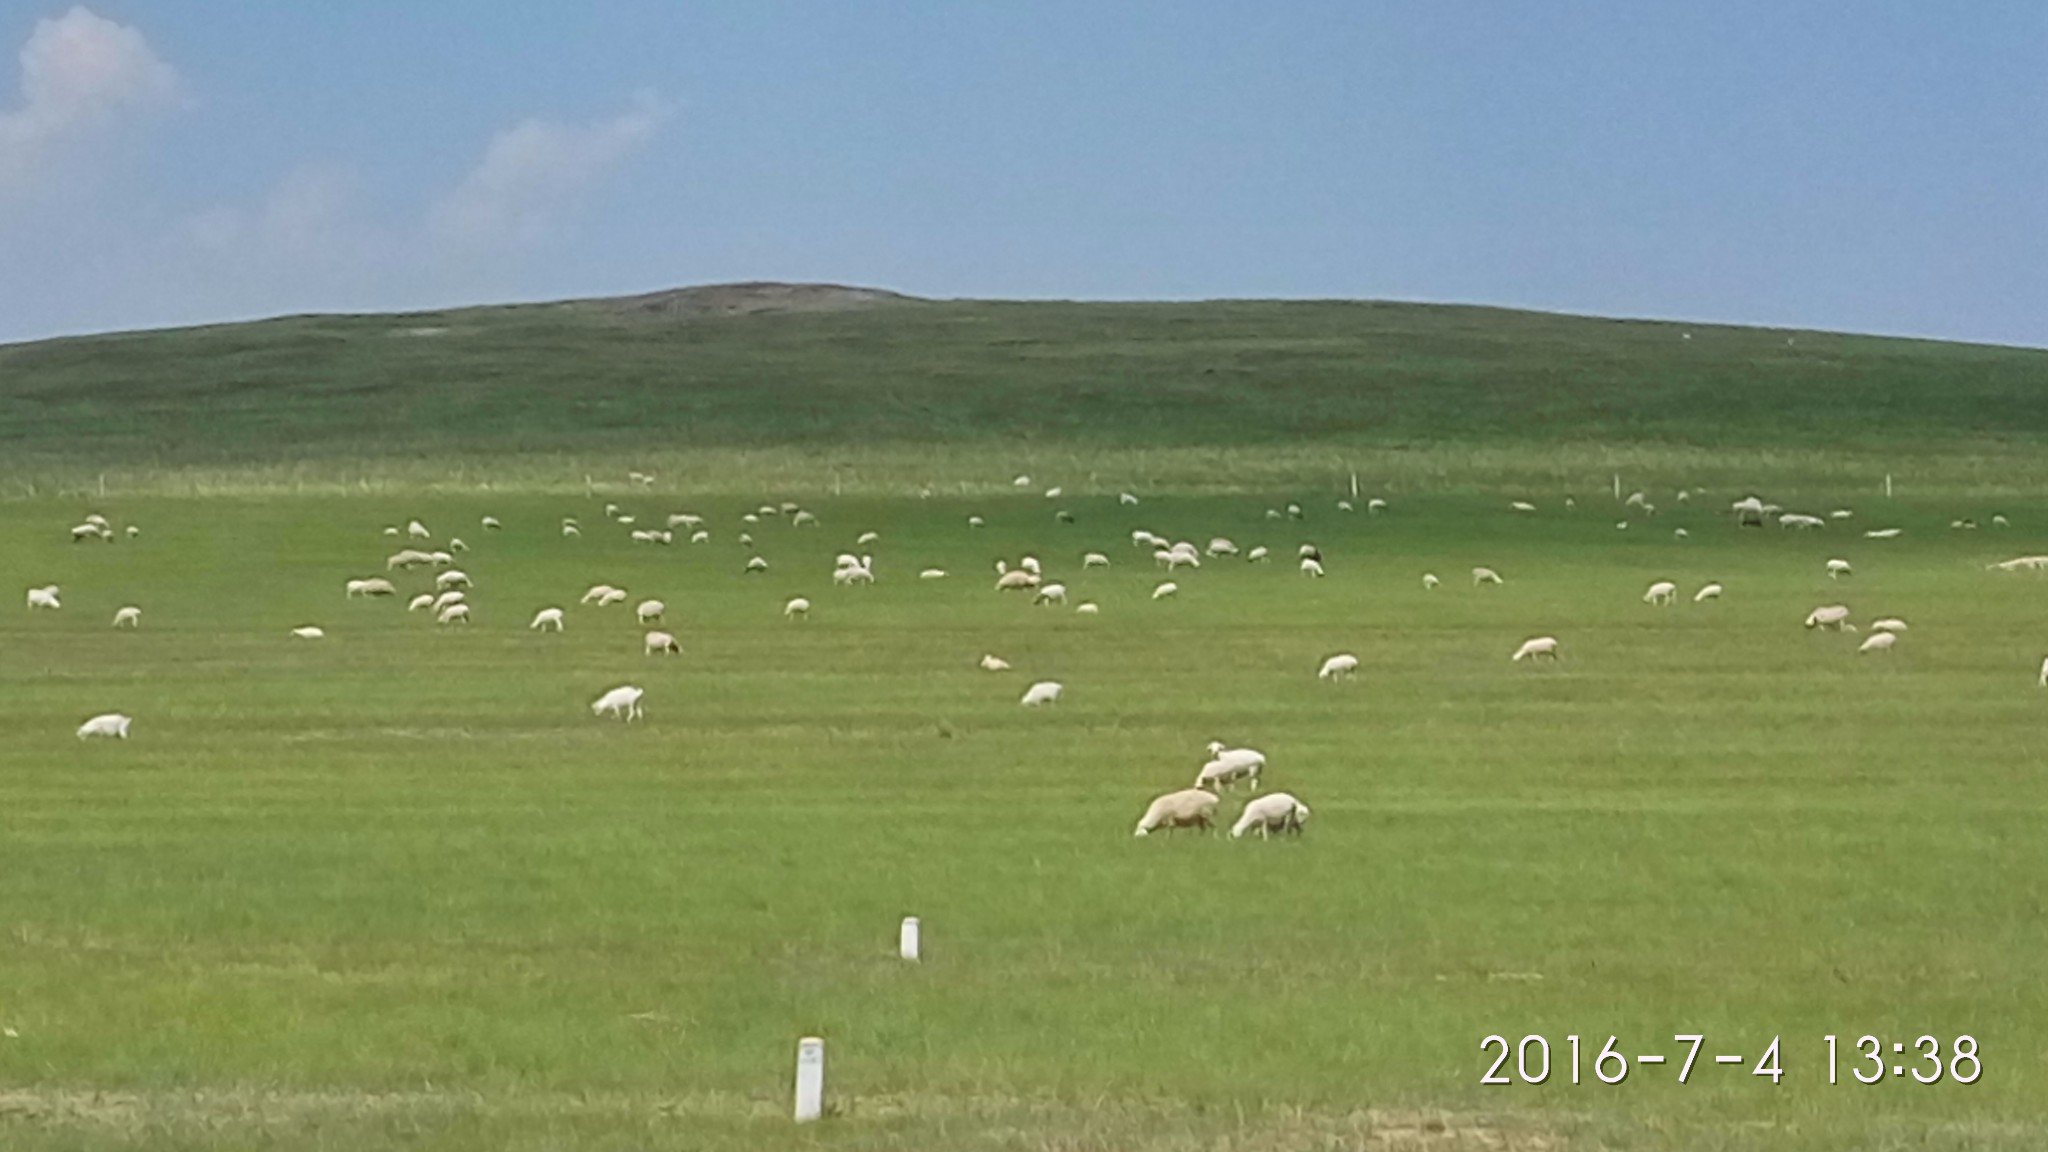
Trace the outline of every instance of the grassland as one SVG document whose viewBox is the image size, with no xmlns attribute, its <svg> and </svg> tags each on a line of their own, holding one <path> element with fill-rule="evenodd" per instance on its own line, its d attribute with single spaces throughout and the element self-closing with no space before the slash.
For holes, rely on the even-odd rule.
<svg viewBox="0 0 2048 1152">
<path fill-rule="evenodd" d="M 1868 351 L 1850 419 L 1825 425 L 1793 368 L 1728 404 L 1688 409 L 1681 358 L 1742 341 L 1785 350 L 1784 335 L 1399 309 L 1410 325 L 1584 332 L 1557 362 L 1582 365 L 1607 331 L 1637 388 L 1534 426 L 1512 381 L 1448 371 L 1436 341 L 1414 386 L 1331 382 L 1214 385 L 1216 405 L 1080 396 L 1056 417 L 1032 406 L 1065 339 L 1091 378 L 1129 325 L 1158 323 L 1157 355 L 1193 357 L 1229 316 L 1255 327 L 1262 305 L 1067 314 L 1038 348 L 990 352 L 955 379 L 919 367 L 968 354 L 891 335 L 871 365 L 845 351 L 861 324 L 1032 326 L 1007 306 L 908 304 L 841 316 L 757 317 L 693 326 L 563 311 L 630 344 L 700 341 L 773 380 L 795 370 L 903 380 L 961 419 L 929 424 L 852 388 L 828 422 L 761 432 L 783 401 L 736 385 L 711 409 L 660 409 L 645 438 L 545 407 L 566 392 L 541 330 L 462 417 L 422 395 L 402 415 L 347 399 L 340 387 L 470 343 L 387 334 L 434 318 L 355 318 L 1 350 L 0 589 L 61 583 L 62 612 L 0 611 L 0 1146 L 39 1149 L 1298 1149 L 2035 1149 L 2047 1142 L 2042 841 L 2041 582 L 1983 571 L 1986 561 L 2048 549 L 2048 482 L 2035 467 L 2038 353 L 1826 338 Z M 1128 835 L 1146 798 L 1191 779 L 1209 738 L 1253 744 L 1316 813 L 1303 839 L 1266 844 Z M 341 580 L 382 570 L 383 526 L 414 517 L 469 540 L 477 623 L 441 630 L 399 605 L 343 600 Z M 1622 1085 L 1561 1083 L 1566 1033 L 1667 1053 L 1678 1031 L 1750 1058 L 1782 1036 L 1782 1085 L 1732 1069 L 1636 1069 Z M 1288 565 L 1209 564 L 1155 605 L 1153 567 L 1123 541 L 1139 524 L 1175 537 L 1323 547 L 1330 578 L 1306 581 Z M 1986 1069 L 1975 1085 L 1851 1082 L 1848 1041 L 1974 1034 Z M 527 633 L 526 618 L 602 579 L 669 601 L 682 656 L 647 659 L 623 610 L 574 609 L 564 636 Z M 1821 533 L 1741 532 L 1717 515 L 1748 472 L 1797 506 L 1859 513 Z M 991 593 L 989 562 L 1031 550 L 1103 613 L 1092 619 Z M 1482 1036 L 1547 1034 L 1561 1070 L 1545 1087 L 1482 1088 Z M 1914 626 L 1888 659 L 1797 626 L 1813 605 L 1837 600 Z M 826 1036 L 834 1117 L 803 1131 L 785 1121 L 793 1040 Z M 646 518 L 685 508 L 712 519 L 712 544 L 640 547 L 603 519 L 611 500 Z M 822 528 L 755 527 L 768 576 L 741 576 L 740 513 L 788 496 L 818 511 Z M 242 411 L 191 385 L 224 378 L 209 345 L 273 365 Z M 832 589 L 831 555 L 878 530 L 876 587 Z M 644 726 L 594 721 L 586 701 L 628 679 L 649 689 Z M 1726 583 L 1721 604 L 1652 609 L 1637 599 L 1652 579 Z M 1663 506 L 1620 532 L 1606 485 L 1617 467 Z M 112 545 L 70 545 L 65 529 L 89 509 L 143 530 Z M 353 326 L 366 336 L 292 363 L 276 335 Z M 1022 467 L 1071 491 L 1072 525 L 1006 483 Z M 127 743 L 74 740 L 78 719 L 114 708 L 138 718 Z M 1351 469 L 1394 502 L 1376 518 L 1333 508 Z M 1540 631 L 1565 640 L 1561 668 L 1510 666 L 1513 645 Z M 644 402 L 667 393 L 624 358 L 586 367 Z M 1314 665 L 1338 649 L 1361 656 L 1356 684 L 1318 685 Z M 1296 428 L 1290 389 L 1337 391 L 1321 423 Z M 894 959 L 901 915 L 924 917 L 926 961 Z M 1065 681 L 1057 709 L 1017 708 L 1025 680 Z M 1328 369 L 1368 380 L 1387 362 L 1351 344 Z M 1546 403 L 1577 406 L 1579 369 L 1558 368 Z M 1844 1037 L 1841 1084 L 1824 1083 L 1824 1034 Z M 655 490 L 622 484 L 623 467 L 653 461 Z M 106 627 L 121 603 L 143 606 L 140 631 Z M 1473 590 L 1462 573 L 1483 562 L 1509 583 Z M 779 617 L 792 594 L 817 602 L 807 624 Z M 984 650 L 1017 664 L 1008 678 L 973 668 Z M 1306 505 L 1300 524 L 1264 517 L 1288 498 Z M 456 357 L 433 380 L 487 376 Z"/>
</svg>

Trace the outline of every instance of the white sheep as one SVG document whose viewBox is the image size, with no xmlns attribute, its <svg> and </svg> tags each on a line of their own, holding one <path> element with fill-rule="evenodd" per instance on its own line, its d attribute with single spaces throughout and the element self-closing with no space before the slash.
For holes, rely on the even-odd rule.
<svg viewBox="0 0 2048 1152">
<path fill-rule="evenodd" d="M 1290 794 L 1282 792 L 1268 794 L 1248 802 L 1229 833 L 1233 839 L 1241 838 L 1248 831 L 1256 829 L 1262 839 L 1267 839 L 1273 830 L 1299 834 L 1310 815 L 1310 809 Z"/>
<path fill-rule="evenodd" d="M 594 716 L 601 716 L 609 713 L 627 722 L 643 717 L 641 702 L 645 692 L 641 687 L 627 685 L 616 687 L 605 692 L 590 706 Z"/>
<path fill-rule="evenodd" d="M 1555 637 L 1545 636 L 1528 639 L 1511 656 L 1511 661 L 1518 662 L 1526 658 L 1530 659 L 1533 664 L 1536 659 L 1547 658 L 1555 661 L 1559 659 L 1559 642 Z"/>
<path fill-rule="evenodd" d="M 1887 529 L 1868 530 L 1863 533 L 1864 537 L 1870 539 L 1891 539 L 1900 535 L 1902 530 L 1898 528 L 1885 528 Z"/>
<path fill-rule="evenodd" d="M 1723 593 L 1723 586 L 1719 583 L 1708 583 L 1697 591 L 1692 599 L 1694 603 L 1702 603 L 1706 601 L 1720 599 Z"/>
<path fill-rule="evenodd" d="M 2043 688 L 2048 688 L 2048 658 L 2044 658 L 2040 671 L 2039 686 Z"/>
<path fill-rule="evenodd" d="M 583 595 L 579 603 L 587 605 L 594 604 L 601 607 L 620 602 L 627 598 L 625 590 L 606 584 L 592 585 Z"/>
<path fill-rule="evenodd" d="M 2048 555 L 2033 555 L 2017 557 L 1996 563 L 1987 567 L 2008 572 L 2023 570 L 2040 570 L 2048 567 Z"/>
<path fill-rule="evenodd" d="M 1512 510 L 1523 513 L 1532 513 L 1536 511 L 1536 507 L 1531 503 L 1524 501 L 1513 501 L 1510 506 Z"/>
<path fill-rule="evenodd" d="M 1848 624 L 1849 608 L 1841 605 L 1830 605 L 1817 608 L 1811 612 L 1805 620 L 1804 625 L 1807 629 L 1821 628 L 1841 631 L 1854 629 Z"/>
<path fill-rule="evenodd" d="M 1798 513 L 1783 513 L 1778 518 L 1778 523 L 1782 527 L 1805 529 L 1822 528 L 1826 527 L 1826 521 L 1819 517 Z"/>
<path fill-rule="evenodd" d="M 1183 827 L 1212 828 L 1214 813 L 1220 802 L 1215 794 L 1206 790 L 1191 788 L 1161 795 L 1151 802 L 1137 824 L 1134 833 L 1134 837 L 1145 837 L 1155 830 L 1164 828 L 1170 831 Z"/>
<path fill-rule="evenodd" d="M 792 619 L 807 618 L 811 605 L 807 598 L 797 597 L 788 601 L 783 612 L 786 619 Z"/>
<path fill-rule="evenodd" d="M 1883 618 L 1872 623 L 1868 626 L 1872 632 L 1903 632 L 1908 630 L 1908 624 L 1901 618 Z"/>
<path fill-rule="evenodd" d="M 122 713 L 107 713 L 91 717 L 78 728 L 76 734 L 79 739 L 85 739 L 91 737 L 107 737 L 127 739 L 132 718 Z"/>
<path fill-rule="evenodd" d="M 459 624 L 467 625 L 470 621 L 470 606 L 464 603 L 457 602 L 440 609 L 435 622 L 440 625 Z"/>
<path fill-rule="evenodd" d="M 758 574 L 764 572 L 768 569 L 768 562 L 763 558 L 757 555 L 750 558 L 747 562 L 744 569 L 747 574 Z"/>
<path fill-rule="evenodd" d="M 403 549 L 387 557 L 387 570 L 400 569 L 408 569 L 434 563 L 434 553 L 412 549 Z"/>
<path fill-rule="evenodd" d="M 569 522 L 565 521 L 561 527 L 561 535 L 564 537 L 580 537 L 580 529 L 578 525 L 573 522 Z"/>
<path fill-rule="evenodd" d="M 1499 585 L 1505 583 L 1496 571 L 1488 567 L 1473 567 L 1472 572 L 1473 583 L 1475 587 L 1484 584 Z"/>
<path fill-rule="evenodd" d="M 979 668 L 993 672 L 1007 671 L 1011 669 L 1010 663 L 1000 657 L 990 654 L 985 654 L 979 662 Z"/>
<path fill-rule="evenodd" d="M 1355 512 L 1355 508 L 1351 501 L 1347 499 L 1341 499 L 1336 503 L 1339 510 L 1347 513 L 1351 513 Z"/>
<path fill-rule="evenodd" d="M 1300 560 L 1300 571 L 1305 576 L 1320 578 L 1325 575 L 1323 567 L 1315 558 L 1305 557 Z"/>
<path fill-rule="evenodd" d="M 657 599 L 650 599 L 640 602 L 635 609 L 636 621 L 643 624 L 662 621 L 665 613 L 665 603 Z"/>
<path fill-rule="evenodd" d="M 1194 787 L 1214 790 L 1231 788 L 1239 779 L 1248 780 L 1254 792 L 1258 788 L 1260 776 L 1266 764 L 1266 756 L 1257 750 L 1246 748 L 1228 748 L 1220 741 L 1211 743 L 1208 747 L 1210 758 L 1200 769 Z"/>
<path fill-rule="evenodd" d="M 870 557 L 855 565 L 838 568 L 833 575 L 834 583 L 842 586 L 871 585 L 875 579 L 872 570 L 868 565 L 872 562 Z"/>
<path fill-rule="evenodd" d="M 1848 561 L 1841 559 L 1829 559 L 1825 564 L 1826 571 L 1830 579 L 1837 579 L 1843 576 L 1852 574 L 1852 568 Z"/>
<path fill-rule="evenodd" d="M 564 611 L 558 607 L 548 607 L 538 611 L 528 626 L 530 630 L 543 631 L 549 630 L 560 632 L 564 630 Z"/>
<path fill-rule="evenodd" d="M 1089 552 L 1084 555 L 1083 559 L 1084 569 L 1110 566 L 1110 560 L 1105 554 L 1098 552 Z"/>
<path fill-rule="evenodd" d="M 1084 601 L 1075 607 L 1076 614 L 1085 614 L 1094 615 L 1099 613 L 1099 607 L 1094 601 Z"/>
<path fill-rule="evenodd" d="M 1650 585 L 1643 597 L 1643 602 L 1654 605 L 1669 605 L 1675 602 L 1675 598 L 1677 591 L 1677 585 L 1670 581 L 1659 581 Z"/>
<path fill-rule="evenodd" d="M 466 602 L 466 593 L 458 589 L 453 589 L 442 593 L 434 598 L 431 607 L 434 612 L 438 613 L 452 605 Z"/>
<path fill-rule="evenodd" d="M 71 540 L 75 543 L 89 539 L 111 540 L 112 534 L 109 530 L 93 524 L 85 523 L 73 527 L 70 531 Z"/>
<path fill-rule="evenodd" d="M 1165 581 L 1157 585 L 1151 594 L 1151 599 L 1156 601 L 1176 595 L 1179 589 L 1176 583 L 1171 581 Z"/>
<path fill-rule="evenodd" d="M 324 638 L 325 634 L 324 629 L 318 626 L 307 625 L 294 628 L 288 633 L 293 638 L 305 640 L 312 640 Z"/>
<path fill-rule="evenodd" d="M 856 540 L 856 546 L 865 546 L 877 542 L 880 538 L 878 533 L 874 531 L 867 531 L 860 534 Z"/>
<path fill-rule="evenodd" d="M 994 586 L 999 591 L 1027 590 L 1035 588 L 1041 583 L 1039 575 L 1020 569 L 1003 572 Z"/>
<path fill-rule="evenodd" d="M 1341 653 L 1327 658 L 1321 665 L 1317 674 L 1319 679 L 1325 680 L 1348 679 L 1355 673 L 1359 666 L 1359 660 L 1354 654 Z"/>
<path fill-rule="evenodd" d="M 1215 537 L 1208 543 L 1207 554 L 1213 557 L 1228 555 L 1238 555 L 1239 549 L 1229 538 Z"/>
<path fill-rule="evenodd" d="M 1254 563 L 1263 563 L 1268 561 L 1270 556 L 1269 550 L 1266 546 L 1260 545 L 1252 548 L 1246 555 L 1247 562 Z"/>
<path fill-rule="evenodd" d="M 657 653 L 670 653 L 679 654 L 682 650 L 676 637 L 667 631 L 651 630 L 644 635 L 643 655 L 653 655 Z"/>
<path fill-rule="evenodd" d="M 1422 585 L 1425 590 L 1433 590 L 1440 586 L 1440 580 L 1434 573 L 1424 573 L 1422 577 Z"/>
<path fill-rule="evenodd" d="M 431 593 L 421 593 L 412 597 L 408 603 L 407 608 L 408 612 L 426 609 L 433 607 L 436 597 Z"/>
<path fill-rule="evenodd" d="M 668 528 L 683 527 L 694 529 L 704 524 L 704 520 L 701 516 L 685 512 L 670 514 L 665 521 Z"/>
<path fill-rule="evenodd" d="M 426 539 L 431 538 L 431 532 L 425 527 L 421 521 L 415 519 L 409 522 L 406 529 L 408 537 L 415 539 Z"/>
<path fill-rule="evenodd" d="M 980 528 L 985 526 L 986 522 L 984 518 L 978 515 L 970 515 L 967 519 L 968 526 L 971 528 Z"/>
<path fill-rule="evenodd" d="M 481 518 L 481 526 L 487 530 L 502 530 L 502 525 L 498 518 L 490 515 L 486 515 Z"/>
<path fill-rule="evenodd" d="M 472 586 L 470 578 L 463 571 L 455 569 L 449 569 L 438 574 L 435 581 L 435 587 L 437 591 L 444 591 L 451 588 L 467 588 Z"/>
<path fill-rule="evenodd" d="M 112 626 L 116 628 L 126 627 L 131 628 L 139 627 L 141 612 L 139 607 L 130 605 L 119 608 L 114 616 Z"/>
<path fill-rule="evenodd" d="M 453 564 L 454 560 L 452 553 L 445 551 L 436 551 L 428 554 L 428 561 L 436 567 L 446 567 Z"/>
<path fill-rule="evenodd" d="M 699 529 L 693 532 L 689 539 L 689 543 L 694 544 L 700 544 L 707 543 L 710 539 L 710 533 L 706 530 Z"/>
<path fill-rule="evenodd" d="M 1133 506 L 1139 504 L 1139 498 L 1135 495 L 1129 492 L 1119 492 L 1119 504 L 1125 506 Z"/>
<path fill-rule="evenodd" d="M 1063 605 L 1067 602 L 1067 589 L 1064 584 L 1055 582 L 1043 585 L 1037 592 L 1034 598 L 1034 604 L 1042 604 L 1055 603 Z"/>
<path fill-rule="evenodd" d="M 27 589 L 26 603 L 29 610 L 56 610 L 61 608 L 57 584 Z"/>
<path fill-rule="evenodd" d="M 1031 685 L 1019 702 L 1025 707 L 1035 707 L 1058 702 L 1063 691 L 1063 685 L 1055 681 L 1040 681 Z"/>
<path fill-rule="evenodd" d="M 920 580 L 932 580 L 945 578 L 947 574 L 944 569 L 936 568 L 928 568 L 920 571 L 919 576 Z"/>
<path fill-rule="evenodd" d="M 1133 547 L 1147 547 L 1157 549 L 1164 549 L 1169 542 L 1147 530 L 1138 529 L 1132 531 L 1130 535 L 1131 542 Z"/>
<path fill-rule="evenodd" d="M 1368 514 L 1376 514 L 1386 510 L 1388 506 L 1388 502 L 1383 498 L 1374 497 L 1368 500 L 1367 505 Z"/>
<path fill-rule="evenodd" d="M 1877 652 L 1887 652 L 1894 647 L 1898 639 L 1898 634 L 1890 631 L 1876 631 L 1867 637 L 1858 648 L 1858 654 Z"/>
</svg>

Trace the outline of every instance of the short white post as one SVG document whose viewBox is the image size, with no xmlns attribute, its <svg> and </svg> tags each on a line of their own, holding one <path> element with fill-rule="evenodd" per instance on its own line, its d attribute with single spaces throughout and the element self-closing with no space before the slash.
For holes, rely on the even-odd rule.
<svg viewBox="0 0 2048 1152">
<path fill-rule="evenodd" d="M 1885 480 L 1885 492 L 1887 499 L 1892 498 L 1893 492 L 1892 475 L 1887 473 Z"/>
<path fill-rule="evenodd" d="M 920 957 L 920 919 L 914 915 L 902 919 L 899 937 L 899 949 L 902 960 L 917 961 Z"/>
<path fill-rule="evenodd" d="M 824 1065 L 824 1047 L 822 1039 L 815 1037 L 803 1037 L 799 1043 L 796 1070 L 794 1118 L 796 1122 L 803 1123 L 817 1120 L 822 1112 Z"/>
<path fill-rule="evenodd" d="M 1621 481 L 1617 472 L 1613 477 L 1613 489 L 1614 499 L 1618 501 L 1621 499 Z"/>
<path fill-rule="evenodd" d="M 1359 494 L 1359 487 L 1356 472 L 1352 471 L 1350 474 L 1350 492 L 1352 499 L 1356 499 Z"/>
</svg>

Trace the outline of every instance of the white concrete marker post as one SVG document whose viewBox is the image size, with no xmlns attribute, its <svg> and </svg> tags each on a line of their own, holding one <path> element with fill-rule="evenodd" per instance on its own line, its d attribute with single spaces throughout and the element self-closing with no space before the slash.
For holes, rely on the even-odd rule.
<svg viewBox="0 0 2048 1152">
<path fill-rule="evenodd" d="M 794 1119 L 798 1124 L 817 1120 L 822 1112 L 824 1065 L 824 1047 L 822 1039 L 815 1037 L 805 1037 L 800 1040 L 797 1057 L 795 1088 Z"/>
<path fill-rule="evenodd" d="M 904 917 L 901 925 L 899 939 L 899 949 L 902 959 L 910 961 L 920 960 L 920 919 L 914 916 Z"/>
</svg>

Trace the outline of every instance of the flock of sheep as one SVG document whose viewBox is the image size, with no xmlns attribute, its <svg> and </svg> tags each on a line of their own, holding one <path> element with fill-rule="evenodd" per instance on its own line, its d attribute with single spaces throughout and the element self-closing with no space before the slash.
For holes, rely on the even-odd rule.
<svg viewBox="0 0 2048 1152">
<path fill-rule="evenodd" d="M 1191 786 L 1159 796 L 1146 808 L 1134 831 L 1140 838 L 1160 829 L 1211 828 L 1222 794 L 1243 781 L 1256 794 L 1267 763 L 1262 752 L 1215 742 Z M 409 545 L 386 557 L 387 572 L 432 569 L 432 587 L 409 597 L 407 611 L 426 611 L 442 627 L 469 624 L 471 577 L 455 564 L 468 547 L 458 536 L 433 549 L 434 534 L 418 519 L 386 529 L 385 536 L 407 536 Z M 1168 575 L 1227 558 L 1257 564 L 1271 559 L 1264 545 L 1242 551 L 1230 538 L 1213 537 L 1204 548 L 1137 528 L 1129 540 Z M 1248 800 L 1229 833 L 1301 833 L 1310 809 L 1290 793 L 1272 792 Z M 1038 605 L 1068 605 L 1067 584 L 1048 578 L 1039 559 L 1026 555 L 1017 562 L 995 561 L 996 593 L 1028 593 Z M 633 543 L 669 546 L 680 528 L 692 544 L 710 540 L 703 517 L 677 512 L 660 528 L 637 527 L 635 517 L 612 504 L 605 509 L 607 519 L 627 529 Z M 1844 509 L 1822 517 L 1784 511 L 1753 496 L 1734 502 L 1730 509 L 1739 525 L 1760 526 L 1772 515 L 1781 527 L 1812 530 L 1853 515 Z M 643 718 L 643 688 L 622 683 L 590 703 L 592 715 L 630 722 Z M 752 529 L 768 518 L 781 517 L 792 527 L 817 526 L 817 516 L 792 502 L 746 512 L 739 542 L 752 550 Z M 841 552 L 834 561 L 832 584 L 845 588 L 871 585 L 876 579 L 873 553 Z M 1888 652 L 1909 626 L 1896 616 L 1872 621 L 1858 654 Z M 79 737 L 128 738 L 132 719 L 121 712 L 91 716 L 76 730 Z M 397 598 L 400 589 L 388 575 L 346 579 L 344 597 Z M 1832 603 L 1814 609 L 1804 620 L 1806 628 L 1855 632 L 1848 607 Z M 1510 656 L 1513 663 L 1560 659 L 1560 641 L 1552 635 L 1526 639 Z M 1357 655 L 1341 651 L 1322 660 L 1316 675 L 1327 682 L 1346 679 L 1360 667 Z M 1033 708 L 1057 704 L 1065 688 L 1056 680 L 1031 682 L 1019 702 Z M 71 529 L 72 541 L 112 541 L 117 536 L 106 518 L 95 513 Z M 630 600 L 627 590 L 603 583 L 590 586 L 579 602 L 604 609 Z M 681 642 L 669 631 L 651 627 L 642 637 L 643 655 L 679 654 Z M 1641 599 L 1652 606 L 1672 606 L 1682 594 L 1676 582 L 1661 579 L 1648 587 Z M 565 609 L 549 605 L 536 611 L 527 627 L 535 632 L 562 632 Z M 26 591 L 30 611 L 59 610 L 61 588 L 44 584 Z M 1324 576 L 1322 552 L 1312 543 L 1297 548 L 1298 570 L 1308 578 Z M 633 606 L 634 621 L 643 626 L 663 623 L 666 604 L 645 598 Z M 2048 569 L 2048 555 L 2019 557 L 1990 566 L 2005 571 Z M 811 600 L 798 596 L 784 603 L 784 617 L 797 622 L 809 617 Z M 128 604 L 115 612 L 114 628 L 139 628 L 141 608 Z M 1474 588 L 1504 584 L 1499 572 L 1477 566 L 1470 571 Z M 1689 597 L 1695 604 L 1717 599 L 1725 592 L 1721 583 L 1705 583 Z M 320 640 L 327 634 L 321 626 L 307 623 L 288 632 L 296 640 Z M 1110 567 L 1109 554 L 1090 550 L 1080 557 L 1083 569 Z M 1010 662 L 990 652 L 978 664 L 989 673 L 1011 671 Z M 1829 559 L 1824 571 L 1831 580 L 1853 575 L 1847 560 Z M 1157 582 L 1150 599 L 1163 600 L 1179 593 L 1175 579 Z M 753 553 L 741 570 L 751 576 L 767 571 L 768 561 Z M 1300 505 L 1268 510 L 1267 518 L 1300 520 Z M 1638 492 L 1625 505 L 1652 516 L 1656 509 Z M 575 517 L 560 522 L 563 537 L 581 536 L 583 527 Z M 1894 539 L 1899 529 L 1876 529 L 1862 534 L 1869 539 Z M 869 531 L 856 538 L 855 549 L 877 545 L 879 535 Z M 497 518 L 485 515 L 479 523 L 487 534 L 503 528 Z M 1365 505 L 1369 515 L 1386 510 L 1385 499 L 1374 498 Z M 1099 605 L 1085 600 L 1073 608 L 1082 614 L 1099 613 Z M 946 579 L 943 569 L 923 568 L 922 580 Z M 1422 574 L 1425 590 L 1441 586 L 1436 574 Z M 1528 501 L 1514 501 L 1514 512 L 1536 511 Z M 2048 688 L 2048 659 L 2043 660 L 2039 684 Z M 1124 492 L 1119 503 L 1135 506 L 1138 497 Z M 971 516 L 969 529 L 984 527 L 983 517 Z M 1340 511 L 1354 511 L 1351 501 L 1338 501 Z M 1955 528 L 1975 527 L 1973 521 L 1956 521 Z"/>
</svg>

